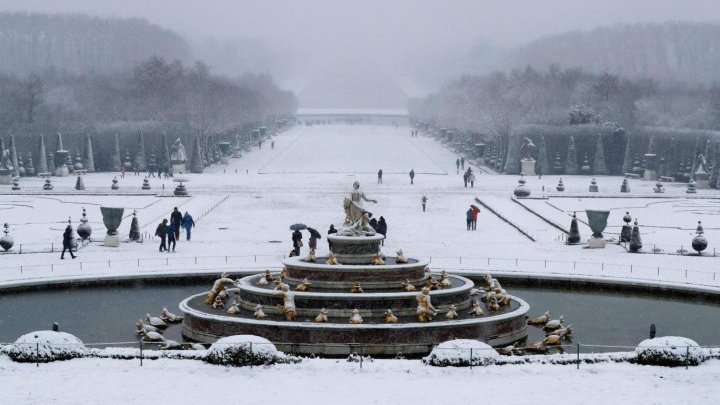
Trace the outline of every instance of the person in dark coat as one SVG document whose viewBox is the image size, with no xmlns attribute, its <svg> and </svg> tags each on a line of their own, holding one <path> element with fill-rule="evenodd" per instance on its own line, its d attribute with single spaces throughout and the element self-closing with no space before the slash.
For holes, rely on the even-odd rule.
<svg viewBox="0 0 720 405">
<path fill-rule="evenodd" d="M 179 211 L 177 207 L 173 207 L 175 208 L 171 214 L 170 221 L 173 226 L 174 224 L 174 238 L 175 240 L 179 239 L 180 228 L 182 222 L 183 216 Z"/>
<path fill-rule="evenodd" d="M 478 215 L 480 211 L 478 208 L 472 207 L 471 206 L 472 212 L 472 217 L 471 228 L 472 230 L 476 230 L 477 221 Z"/>
<path fill-rule="evenodd" d="M 68 225 L 65 230 L 63 234 L 63 248 L 60 259 L 64 259 L 64 255 L 67 250 L 73 259 L 77 257 L 73 253 L 72 249 L 73 241 L 73 229 L 71 225 Z"/>
<path fill-rule="evenodd" d="M 411 181 L 411 185 L 414 184 L 414 180 L 415 174 L 414 169 L 411 169 L 410 173 L 409 171 L 409 176 Z"/>
<path fill-rule="evenodd" d="M 464 183 L 464 187 L 467 188 L 468 178 L 468 173 L 466 172 L 464 172 L 463 177 Z"/>
<path fill-rule="evenodd" d="M 295 230 L 292 234 L 292 239 L 295 256 L 299 256 L 300 254 L 300 248 L 302 245 L 302 235 L 300 231 L 299 230 Z"/>
<path fill-rule="evenodd" d="M 471 208 L 469 208 L 466 213 L 466 226 L 468 231 L 471 230 L 472 223 L 473 219 L 473 209 Z"/>
<path fill-rule="evenodd" d="M 337 234 L 338 231 L 337 230 L 334 226 L 335 225 L 331 224 L 327 232 L 328 235 L 333 234 Z M 332 244 L 328 237 L 328 247 L 331 252 L 332 250 Z"/>
<path fill-rule="evenodd" d="M 377 219 L 373 218 L 371 218 L 369 222 L 370 226 L 377 232 L 378 228 L 378 223 Z"/>
<path fill-rule="evenodd" d="M 167 219 L 163 219 L 161 223 L 157 226 L 156 230 L 155 235 L 161 238 L 161 242 L 159 247 L 159 251 L 162 252 L 166 250 L 167 250 L 166 244 L 167 230 L 168 226 L 167 225 L 168 221 Z"/>
<path fill-rule="evenodd" d="M 386 237 L 382 240 L 381 244 L 384 245 L 384 241 L 387 236 L 387 225 L 386 221 L 382 215 L 379 219 L 376 232 L 385 236 Z"/>
<path fill-rule="evenodd" d="M 380 168 L 377 174 L 377 182 L 378 184 L 382 184 L 383 180 L 382 182 L 383 171 Z"/>
<path fill-rule="evenodd" d="M 168 237 L 167 246 L 167 250 L 168 252 L 172 251 L 173 252 L 175 251 L 176 241 L 176 236 L 178 232 L 177 228 L 174 223 L 171 223 L 171 224 L 167 226 L 167 239 Z M 171 248 L 172 246 L 172 250 L 170 250 Z"/>
<path fill-rule="evenodd" d="M 465 160 L 463 156 L 461 159 L 461 167 L 464 171 L 464 168 Z"/>
<path fill-rule="evenodd" d="M 458 157 L 456 160 L 456 172 L 459 172 L 460 168 L 460 160 Z"/>
<path fill-rule="evenodd" d="M 194 226 L 195 228 L 195 223 L 191 215 L 186 211 L 184 215 L 183 216 L 181 223 L 182 227 L 185 229 L 186 233 L 186 240 L 189 241 L 191 240 L 191 230 Z"/>
</svg>

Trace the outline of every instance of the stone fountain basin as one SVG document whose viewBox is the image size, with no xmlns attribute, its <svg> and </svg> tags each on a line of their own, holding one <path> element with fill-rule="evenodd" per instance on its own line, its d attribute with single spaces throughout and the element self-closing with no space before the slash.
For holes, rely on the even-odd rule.
<svg viewBox="0 0 720 405">
<path fill-rule="evenodd" d="M 496 347 L 510 344 L 527 336 L 526 315 L 530 305 L 516 297 L 511 297 L 512 302 L 516 304 L 512 310 L 504 313 L 486 313 L 484 317 L 446 320 L 441 315 L 429 323 L 413 322 L 406 322 L 394 324 L 380 323 L 351 324 L 347 323 L 324 323 L 320 324 L 308 321 L 262 320 L 246 317 L 237 317 L 210 313 L 189 304 L 196 296 L 191 296 L 180 302 L 180 309 L 186 315 L 183 324 L 183 335 L 191 340 L 207 343 L 212 343 L 221 337 L 242 334 L 251 334 L 268 338 L 282 351 L 300 354 L 348 355 L 348 344 L 363 345 L 363 352 L 372 355 L 393 355 L 399 352 L 407 354 L 420 354 L 429 352 L 438 342 L 454 339 L 477 339 Z"/>
<path fill-rule="evenodd" d="M 306 278 L 312 282 L 316 280 L 320 283 L 327 283 L 328 287 L 335 284 L 342 285 L 358 281 L 363 285 L 367 283 L 377 283 L 390 282 L 395 283 L 406 278 L 415 281 L 424 279 L 426 269 L 430 263 L 429 260 L 409 258 L 408 263 L 400 264 L 389 264 L 378 266 L 366 264 L 349 264 L 329 265 L 325 264 L 326 257 L 317 258 L 317 262 L 306 262 L 302 257 L 294 257 L 283 260 L 283 264 L 287 270 L 287 276 L 292 279 L 301 280 Z M 394 263 L 395 257 L 387 257 L 387 263 Z"/>
</svg>

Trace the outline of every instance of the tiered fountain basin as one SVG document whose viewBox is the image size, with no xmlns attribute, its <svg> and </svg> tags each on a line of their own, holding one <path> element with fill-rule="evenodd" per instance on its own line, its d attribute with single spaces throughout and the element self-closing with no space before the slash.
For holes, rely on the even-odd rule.
<svg viewBox="0 0 720 405">
<path fill-rule="evenodd" d="M 327 257 L 318 257 L 315 262 L 307 262 L 303 259 L 296 257 L 284 259 L 283 264 L 286 269 L 286 282 L 297 283 L 305 279 L 311 280 L 315 288 L 333 288 L 349 290 L 354 282 L 360 282 L 363 287 L 382 289 L 398 289 L 399 282 L 407 279 L 410 283 L 416 286 L 424 285 L 427 278 L 426 270 L 430 261 L 409 258 L 406 263 L 396 263 L 394 257 L 386 257 L 384 265 L 380 266 L 368 264 L 338 265 L 326 265 Z"/>
<path fill-rule="evenodd" d="M 347 355 L 351 347 L 366 354 L 392 356 L 400 352 L 407 354 L 425 354 L 442 341 L 461 338 L 480 340 L 494 346 L 503 346 L 527 337 L 526 317 L 529 307 L 522 299 L 510 296 L 510 303 L 498 311 L 491 312 L 484 303 L 480 303 L 485 315 L 481 317 L 472 317 L 468 312 L 473 301 L 479 301 L 479 296 L 471 296 L 475 283 L 464 277 L 450 274 L 451 287 L 431 291 L 432 303 L 439 313 L 431 322 L 419 322 L 416 313 L 418 291 L 405 292 L 397 278 L 379 282 L 377 288 L 362 283 L 364 293 L 352 293 L 345 281 L 320 283 L 312 278 L 310 290 L 305 292 L 295 292 L 294 298 L 297 309 L 297 318 L 292 321 L 285 320 L 281 312 L 282 300 L 273 295 L 274 284 L 258 285 L 261 274 L 241 278 L 236 289 L 230 289 L 228 296 L 238 298 L 241 310 L 238 315 L 228 315 L 226 309 L 215 309 L 204 303 L 207 293 L 190 296 L 179 304 L 184 315 L 183 334 L 188 339 L 209 344 L 226 335 L 249 334 L 266 337 L 284 351 L 300 354 Z M 330 266 L 321 265 L 318 270 L 330 273 L 343 271 L 347 274 L 381 271 L 387 266 L 345 265 Z M 284 261 L 288 275 L 293 266 L 297 269 L 308 269 L 318 265 L 295 258 Z M 398 318 L 398 323 L 384 323 L 384 313 L 389 307 Z M 358 310 L 363 319 L 363 324 L 350 324 L 349 319 L 354 308 Z M 314 319 L 322 307 L 326 309 L 328 318 L 327 323 L 315 323 Z M 268 318 L 257 319 L 252 316 L 257 304 L 261 304 Z M 444 315 L 453 304 L 459 315 L 458 319 L 448 320 Z M 427 282 L 431 274 L 423 271 L 423 276 L 415 280 L 418 289 Z M 389 267 L 417 266 L 422 261 L 410 259 L 408 264 L 390 264 Z M 284 280 L 293 290 L 300 281 L 289 277 Z"/>
</svg>

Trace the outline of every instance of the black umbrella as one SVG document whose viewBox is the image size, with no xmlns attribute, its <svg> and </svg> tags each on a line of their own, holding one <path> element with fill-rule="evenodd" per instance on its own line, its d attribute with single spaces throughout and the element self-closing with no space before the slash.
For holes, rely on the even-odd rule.
<svg viewBox="0 0 720 405">
<path fill-rule="evenodd" d="M 305 228 L 308 230 L 311 235 L 312 236 L 318 239 L 321 239 L 321 235 L 316 229 L 309 227 Z"/>
<path fill-rule="evenodd" d="M 308 227 L 304 224 L 300 223 L 297 223 L 290 225 L 289 229 L 294 231 L 297 230 L 303 230 L 307 228 Z"/>
</svg>

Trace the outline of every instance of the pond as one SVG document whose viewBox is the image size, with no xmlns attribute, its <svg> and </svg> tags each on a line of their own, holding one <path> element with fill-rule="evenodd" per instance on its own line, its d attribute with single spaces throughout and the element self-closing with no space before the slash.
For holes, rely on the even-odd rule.
<svg viewBox="0 0 720 405">
<path fill-rule="evenodd" d="M 21 335 L 35 330 L 50 329 L 54 321 L 58 322 L 61 330 L 74 334 L 86 343 L 129 342 L 137 341 L 134 323 L 148 312 L 158 316 L 163 306 L 180 316 L 177 304 L 187 296 L 205 291 L 212 283 L 205 281 L 193 281 L 169 280 L 164 283 L 133 282 L 129 285 L 114 285 L 17 292 L 5 292 L 0 295 L 0 343 L 12 342 Z M 507 288 L 508 292 L 525 300 L 530 306 L 529 317 L 537 317 L 547 310 L 554 320 L 563 314 L 566 324 L 572 324 L 574 329 L 573 341 L 585 344 L 634 346 L 649 335 L 650 323 L 656 324 L 658 336 L 675 335 L 688 337 L 703 345 L 720 345 L 720 335 L 717 328 L 720 323 L 720 305 L 679 299 L 593 291 L 569 291 L 558 289 L 513 286 Z M 545 335 L 541 329 L 529 325 L 528 342 L 540 341 Z M 181 325 L 173 325 L 165 332 L 167 339 L 181 340 Z"/>
</svg>

